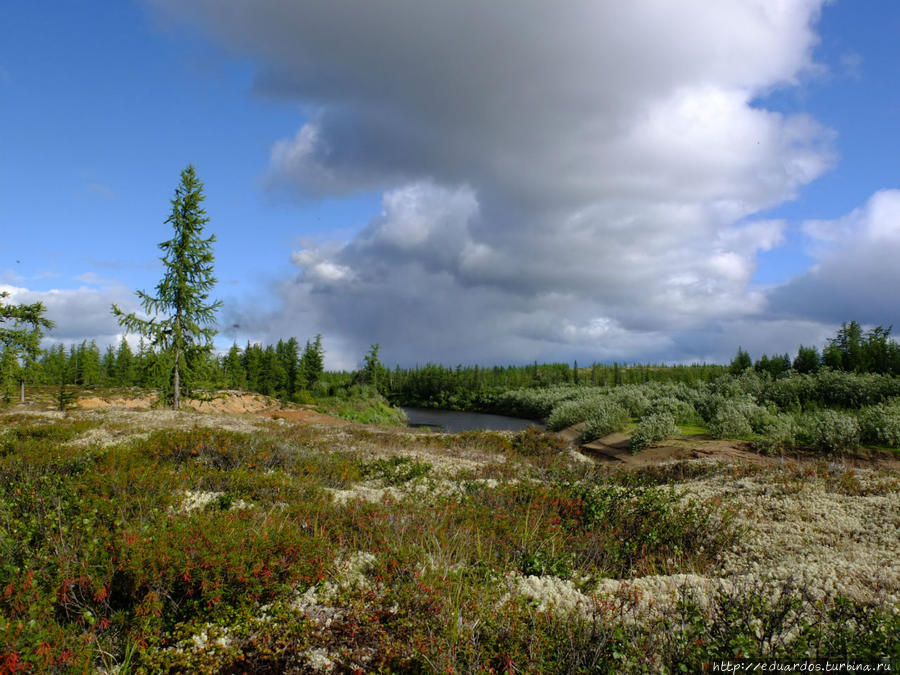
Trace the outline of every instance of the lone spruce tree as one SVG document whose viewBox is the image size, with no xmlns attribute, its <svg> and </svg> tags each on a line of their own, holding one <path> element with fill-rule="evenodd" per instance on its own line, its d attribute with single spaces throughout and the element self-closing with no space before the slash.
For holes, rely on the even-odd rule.
<svg viewBox="0 0 900 675">
<path fill-rule="evenodd" d="M 40 342 L 43 336 L 43 329 L 53 329 L 56 323 L 44 317 L 46 310 L 42 303 L 13 305 L 4 303 L 1 299 L 9 296 L 8 292 L 0 292 L 0 367 L 0 384 L 5 385 L 16 376 L 19 380 L 20 402 L 25 404 L 25 382 L 27 369 L 34 365 L 41 351 Z M 3 396 L 7 396 L 8 392 L 4 391 Z"/>
<path fill-rule="evenodd" d="M 213 257 L 212 246 L 216 236 L 202 237 L 203 227 L 209 220 L 200 204 L 204 199 L 202 183 L 197 178 L 194 167 L 189 165 L 181 174 L 181 181 L 171 202 L 173 208 L 165 223 L 171 223 L 174 233 L 173 238 L 158 245 L 165 255 L 161 259 L 165 267 L 165 274 L 156 288 L 155 298 L 142 291 L 136 292 L 146 313 L 154 315 L 152 319 L 141 319 L 133 313 L 126 314 L 113 304 L 112 309 L 119 322 L 127 331 L 149 337 L 151 346 L 159 349 L 166 355 L 171 366 L 171 378 L 174 410 L 179 409 L 181 390 L 191 375 L 190 364 L 199 356 L 210 351 L 215 330 L 215 313 L 222 301 L 209 301 L 209 293 L 217 281 L 213 276 Z"/>
</svg>

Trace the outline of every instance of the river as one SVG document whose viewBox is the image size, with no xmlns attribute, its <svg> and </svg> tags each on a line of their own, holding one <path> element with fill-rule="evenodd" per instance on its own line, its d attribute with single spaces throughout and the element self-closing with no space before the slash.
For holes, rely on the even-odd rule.
<svg viewBox="0 0 900 675">
<path fill-rule="evenodd" d="M 454 433 L 472 430 L 523 430 L 529 426 L 536 426 L 543 429 L 543 425 L 531 420 L 492 414 L 409 407 L 401 407 L 407 416 L 409 426 L 420 427 L 428 427 L 438 431 Z"/>
</svg>

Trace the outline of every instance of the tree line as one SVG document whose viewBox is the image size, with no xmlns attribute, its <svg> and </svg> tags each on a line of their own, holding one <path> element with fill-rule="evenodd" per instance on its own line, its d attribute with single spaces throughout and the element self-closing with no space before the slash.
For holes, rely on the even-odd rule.
<svg viewBox="0 0 900 675">
<path fill-rule="evenodd" d="M 900 345 L 891 337 L 892 327 L 877 326 L 865 332 L 857 321 L 843 322 L 834 337 L 829 339 L 821 353 L 816 346 L 800 346 L 793 361 L 787 353 L 770 356 L 763 354 L 755 363 L 749 353 L 740 347 L 735 357 L 729 365 L 729 371 L 733 374 L 738 374 L 751 367 L 758 372 L 768 373 L 774 380 L 792 371 L 802 374 L 812 374 L 824 367 L 843 372 L 900 375 Z"/>
<path fill-rule="evenodd" d="M 274 346 L 249 343 L 243 349 L 235 344 L 223 355 L 209 354 L 190 363 L 193 376 L 187 393 L 210 389 L 227 389 L 256 392 L 288 400 L 296 398 L 299 393 L 313 391 L 324 374 L 324 354 L 321 335 L 316 335 L 301 351 L 298 339 L 279 340 Z M 74 385 L 82 387 L 135 387 L 165 389 L 169 381 L 169 365 L 161 352 L 151 349 L 146 341 L 141 339 L 134 350 L 126 338 L 114 346 L 110 345 L 102 353 L 95 341 L 84 341 L 67 349 L 61 344 L 50 346 L 31 366 L 24 377 L 30 385 Z"/>
<path fill-rule="evenodd" d="M 573 364 L 563 363 L 497 366 L 488 367 L 459 365 L 454 368 L 433 364 L 404 369 L 397 367 L 385 378 L 381 392 L 403 404 L 419 404 L 437 407 L 465 409 L 475 406 L 485 392 L 525 388 L 538 388 L 564 384 L 604 387 L 651 382 L 676 382 L 693 383 L 713 380 L 727 370 L 725 366 L 710 364 L 699 364 L 668 366 L 657 364 L 594 363 L 580 368 L 576 360 Z"/>
</svg>

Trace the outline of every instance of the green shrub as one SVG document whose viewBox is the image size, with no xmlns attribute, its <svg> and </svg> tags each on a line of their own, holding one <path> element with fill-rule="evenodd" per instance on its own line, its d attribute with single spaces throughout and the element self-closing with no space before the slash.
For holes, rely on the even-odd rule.
<svg viewBox="0 0 900 675">
<path fill-rule="evenodd" d="M 892 447 L 900 447 L 900 401 L 895 400 L 890 403 L 867 407 L 862 409 L 858 417 L 862 441 L 868 444 Z"/>
<path fill-rule="evenodd" d="M 632 435 L 630 448 L 633 453 L 654 444 L 678 433 L 678 428 L 672 415 L 665 413 L 653 413 L 642 418 L 637 428 Z"/>
<path fill-rule="evenodd" d="M 716 414 L 725 404 L 728 399 L 722 394 L 712 391 L 704 391 L 693 405 L 701 417 L 706 423 L 711 423 Z"/>
<path fill-rule="evenodd" d="M 364 476 L 378 478 L 388 484 L 399 485 L 426 475 L 431 471 L 432 467 L 430 463 L 414 461 L 408 457 L 398 456 L 393 456 L 389 458 L 377 460 L 363 467 L 362 472 Z"/>
<path fill-rule="evenodd" d="M 653 400 L 648 407 L 645 414 L 667 414 L 674 418 L 675 424 L 695 424 L 701 421 L 700 417 L 692 404 L 674 396 L 663 396 Z"/>
<path fill-rule="evenodd" d="M 795 375 L 777 380 L 768 387 L 765 395 L 767 400 L 778 406 L 782 411 L 799 411 L 817 399 L 816 388 L 816 379 L 814 375 Z"/>
<path fill-rule="evenodd" d="M 547 421 L 547 428 L 552 431 L 558 431 L 584 421 L 591 417 L 593 412 L 609 395 L 604 391 L 603 393 L 562 402 L 554 407 Z"/>
<path fill-rule="evenodd" d="M 760 433 L 752 442 L 754 449 L 764 455 L 772 455 L 779 454 L 794 447 L 797 441 L 796 434 L 796 425 L 791 415 L 783 414 L 774 417 L 771 422 L 765 425 Z"/>
<path fill-rule="evenodd" d="M 540 549 L 532 553 L 523 553 L 520 560 L 519 571 L 525 576 L 553 576 L 566 579 L 572 576 L 572 555 Z"/>
<path fill-rule="evenodd" d="M 714 438 L 743 438 L 751 435 L 753 430 L 751 425 L 745 413 L 745 408 L 732 401 L 725 401 L 712 418 L 709 425 L 709 431 Z"/>
<path fill-rule="evenodd" d="M 757 404 L 752 396 L 745 395 L 734 398 L 722 400 L 712 417 L 709 425 L 711 434 L 717 438 L 744 438 L 750 436 L 753 432 L 762 433 L 764 429 L 774 423 L 776 418 L 775 408 L 768 408 Z"/>
<path fill-rule="evenodd" d="M 637 417 L 644 415 L 650 405 L 650 400 L 647 393 L 652 390 L 650 385 L 626 385 L 615 388 L 611 394 L 614 401 L 623 408 L 630 416 Z"/>
<path fill-rule="evenodd" d="M 623 407 L 607 399 L 602 405 L 595 408 L 590 418 L 586 421 L 586 425 L 580 437 L 580 443 L 588 442 L 607 435 L 614 432 L 623 430 L 630 420 L 628 413 Z"/>
<path fill-rule="evenodd" d="M 822 410 L 811 417 L 811 426 L 809 430 L 812 444 L 817 450 L 828 452 L 835 452 L 857 448 L 860 443 L 860 426 L 854 416 L 832 410 Z"/>
<path fill-rule="evenodd" d="M 805 617 L 806 592 L 792 581 L 778 582 L 773 589 L 771 580 L 763 579 L 744 583 L 743 587 L 730 592 L 721 587 L 711 600 L 704 600 L 686 586 L 676 610 L 661 617 L 658 635 L 661 643 L 657 648 L 665 665 L 663 672 L 701 672 L 711 661 L 735 658 L 738 654 L 746 659 L 827 659 L 840 662 L 847 660 L 869 661 L 896 660 L 898 656 L 898 641 L 894 638 L 900 625 L 900 615 L 883 604 L 868 604 L 840 596 L 817 603 L 811 616 Z"/>
<path fill-rule="evenodd" d="M 492 412 L 530 419 L 539 420 L 547 419 L 555 407 L 566 401 L 573 400 L 583 396 L 585 388 L 566 385 L 559 385 L 543 388 L 506 390 L 493 397 L 489 407 Z"/>
</svg>

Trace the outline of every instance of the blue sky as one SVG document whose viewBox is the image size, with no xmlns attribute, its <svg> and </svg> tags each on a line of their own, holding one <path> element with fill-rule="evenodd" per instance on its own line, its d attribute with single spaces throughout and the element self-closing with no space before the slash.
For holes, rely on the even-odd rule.
<svg viewBox="0 0 900 675">
<path fill-rule="evenodd" d="M 787 218 L 797 224 L 808 218 L 823 219 L 838 218 L 865 202 L 874 190 L 897 186 L 900 166 L 900 135 L 894 131 L 900 126 L 900 50 L 894 35 L 900 24 L 900 6 L 891 2 L 870 2 L 856 3 L 843 1 L 827 4 L 817 25 L 820 42 L 815 51 L 816 58 L 827 70 L 800 87 L 783 89 L 761 98 L 758 104 L 787 112 L 806 112 L 837 132 L 836 147 L 839 157 L 836 167 L 804 188 L 797 199 L 772 209 L 773 216 Z M 803 254 L 801 237 L 794 233 L 789 246 L 762 255 L 756 279 L 762 282 L 782 281 L 810 265 L 811 259 Z"/>
<path fill-rule="evenodd" d="M 180 169 L 193 162 L 206 186 L 209 232 L 216 233 L 217 296 L 225 300 L 218 343 L 324 335 L 329 367 L 352 367 L 376 340 L 388 362 L 528 362 L 534 360 L 726 360 L 741 343 L 756 355 L 822 343 L 841 320 L 900 325 L 900 312 L 891 297 L 899 277 L 893 262 L 900 251 L 900 47 L 900 6 L 890 1 L 786 2 L 776 11 L 765 1 L 685 2 L 676 10 L 645 1 L 612 10 L 589 2 L 572 2 L 568 17 L 541 3 L 498 2 L 488 9 L 474 0 L 427 7 L 408 0 L 391 0 L 382 4 L 157 0 L 115 3 L 9 2 L 0 10 L 0 284 L 17 301 L 45 301 L 58 324 L 54 339 L 116 341 L 119 330 L 106 310 L 112 301 L 134 306 L 134 289 L 152 290 L 161 274 L 156 245 L 170 235 L 164 223 Z"/>
<path fill-rule="evenodd" d="M 159 280 L 156 244 L 168 236 L 164 222 L 180 170 L 190 163 L 196 164 L 205 183 L 211 231 L 217 234 L 218 272 L 224 293 L 245 294 L 248 286 L 289 269 L 289 252 L 295 238 L 313 235 L 326 228 L 322 221 L 356 227 L 365 215 L 365 200 L 297 205 L 259 189 L 272 139 L 291 133 L 300 118 L 297 106 L 252 95 L 252 64 L 228 58 L 208 42 L 182 32 L 166 30 L 140 2 L 79 4 L 39 2 L 6 4 L 2 45 L 2 97 L 3 161 L 0 167 L 3 189 L 4 267 L 27 278 L 35 290 L 78 287 L 78 277 L 87 273 L 141 287 L 154 285 Z M 36 243 L 35 230 L 43 234 Z"/>
</svg>

